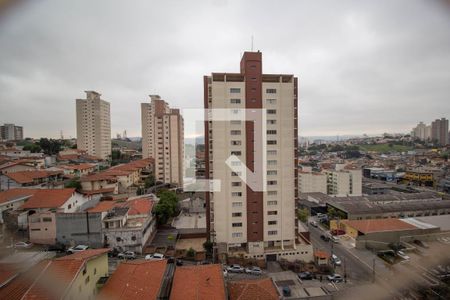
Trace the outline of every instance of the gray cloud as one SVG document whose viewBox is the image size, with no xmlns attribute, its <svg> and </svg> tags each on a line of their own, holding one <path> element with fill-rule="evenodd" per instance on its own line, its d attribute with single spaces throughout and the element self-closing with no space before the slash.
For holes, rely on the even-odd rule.
<svg viewBox="0 0 450 300">
<path fill-rule="evenodd" d="M 83 90 L 94 89 L 103 94 L 103 98 L 111 102 L 113 134 L 127 129 L 129 135 L 140 136 L 140 103 L 148 99 L 148 94 L 158 93 L 176 108 L 201 108 L 203 101 L 202 75 L 215 71 L 236 72 L 239 68 L 240 53 L 250 48 L 250 37 L 254 35 L 255 47 L 263 52 L 264 71 L 270 73 L 293 73 L 300 78 L 300 135 L 325 135 L 394 132 L 408 131 L 417 121 L 429 122 L 436 117 L 448 117 L 450 113 L 450 11 L 445 2 L 418 1 L 182 1 L 163 1 L 24 1 L 0 14 L 0 122 L 12 122 L 23 125 L 27 136 L 58 136 L 61 129 L 68 136 L 75 136 L 75 98 L 84 97 Z"/>
</svg>

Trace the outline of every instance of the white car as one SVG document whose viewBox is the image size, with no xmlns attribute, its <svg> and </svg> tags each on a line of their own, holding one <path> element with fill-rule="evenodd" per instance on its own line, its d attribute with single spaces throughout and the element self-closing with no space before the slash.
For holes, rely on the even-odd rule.
<svg viewBox="0 0 450 300">
<path fill-rule="evenodd" d="M 397 255 L 404 260 L 410 260 L 410 257 L 407 255 L 402 251 L 397 251 Z"/>
<path fill-rule="evenodd" d="M 154 254 L 149 254 L 145 256 L 145 259 L 148 260 L 162 260 L 164 259 L 164 255 L 159 253 L 152 253 Z"/>
<path fill-rule="evenodd" d="M 244 272 L 244 268 L 237 264 L 234 264 L 227 267 L 227 271 L 230 273 L 242 273 Z"/>
<path fill-rule="evenodd" d="M 136 255 L 135 252 L 131 251 L 124 251 L 126 252 L 119 253 L 117 257 L 123 259 L 136 259 Z"/>
<path fill-rule="evenodd" d="M 77 245 L 77 246 L 69 248 L 67 251 L 67 253 L 72 254 L 79 252 L 84 251 L 90 248 L 88 247 L 90 246 L 84 245 Z"/>
<path fill-rule="evenodd" d="M 338 274 L 331 274 L 333 275 L 328 275 L 327 278 L 330 282 L 343 282 L 344 280 L 342 276 Z"/>
<path fill-rule="evenodd" d="M 333 253 L 331 259 L 332 261 L 336 266 L 340 266 L 342 263 L 340 259 L 334 254 Z"/>
<path fill-rule="evenodd" d="M 19 241 L 21 242 L 17 242 L 14 246 L 16 248 L 31 248 L 33 245 L 33 243 L 26 241 Z"/>
<path fill-rule="evenodd" d="M 262 273 L 261 269 L 260 268 L 255 266 L 250 266 L 252 267 L 249 267 L 245 269 L 245 273 L 253 275 L 261 275 Z"/>
</svg>

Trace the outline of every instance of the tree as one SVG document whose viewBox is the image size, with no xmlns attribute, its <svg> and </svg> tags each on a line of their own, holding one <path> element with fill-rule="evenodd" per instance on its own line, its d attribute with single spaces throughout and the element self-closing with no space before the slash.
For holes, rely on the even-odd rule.
<svg viewBox="0 0 450 300">
<path fill-rule="evenodd" d="M 158 219 L 159 224 L 166 224 L 170 217 L 171 217 L 175 216 L 177 211 L 178 198 L 174 191 L 163 190 L 158 193 L 159 200 L 155 208 L 155 213 Z"/>
<path fill-rule="evenodd" d="M 190 258 L 196 257 L 195 256 L 196 252 L 195 251 L 192 247 L 188 249 L 186 253 L 186 256 Z"/>
<path fill-rule="evenodd" d="M 305 208 L 301 209 L 299 209 L 298 212 L 298 217 L 301 222 L 306 223 L 309 215 L 308 210 Z"/>
<path fill-rule="evenodd" d="M 28 144 L 23 147 L 23 150 L 28 151 L 30 151 L 32 153 L 37 153 L 41 152 L 42 149 L 41 148 L 38 144 L 34 144 L 34 143 L 32 144 Z"/>
<path fill-rule="evenodd" d="M 213 243 L 210 241 L 208 240 L 203 243 L 203 247 L 207 253 L 208 254 L 212 254 L 213 250 Z"/>
<path fill-rule="evenodd" d="M 81 190 L 82 188 L 81 183 L 79 179 L 73 179 L 71 180 L 67 183 L 65 184 L 65 188 L 74 188 L 78 190 Z"/>
<path fill-rule="evenodd" d="M 112 157 L 111 155 L 112 160 L 120 160 L 121 158 L 121 154 L 119 150 L 112 150 Z"/>
<path fill-rule="evenodd" d="M 145 183 L 145 188 L 147 189 L 155 185 L 155 177 L 153 175 L 149 175 L 145 180 L 144 185 Z"/>
<path fill-rule="evenodd" d="M 54 155 L 58 153 L 61 149 L 62 145 L 62 142 L 58 140 L 51 139 L 45 138 L 41 138 L 38 143 L 40 147 L 41 147 L 45 154 L 50 155 Z"/>
</svg>

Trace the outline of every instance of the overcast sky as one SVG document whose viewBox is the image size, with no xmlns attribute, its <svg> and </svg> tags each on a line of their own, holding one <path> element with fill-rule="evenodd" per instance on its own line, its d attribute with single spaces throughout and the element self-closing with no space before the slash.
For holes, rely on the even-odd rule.
<svg viewBox="0 0 450 300">
<path fill-rule="evenodd" d="M 127 129 L 128 136 L 140 136 L 140 103 L 149 100 L 148 94 L 159 94 L 175 108 L 201 108 L 203 104 L 203 75 L 213 72 L 238 72 L 241 53 L 250 49 L 253 34 L 255 47 L 263 52 L 263 71 L 267 73 L 291 73 L 299 77 L 300 106 L 299 110 L 300 136 L 320 135 L 371 134 L 387 132 L 407 132 L 419 121 L 429 122 L 435 118 L 450 117 L 450 11 L 448 3 L 435 1 L 245 1 L 241 0 L 181 1 L 66 1 L 23 1 L 0 12 L 0 123 L 9 122 L 24 126 L 25 135 L 32 137 L 58 137 L 61 129 L 66 137 L 75 137 L 75 99 L 85 97 L 84 90 L 97 90 L 111 105 L 112 136 Z M 186 136 L 195 134 L 188 124 Z"/>
</svg>

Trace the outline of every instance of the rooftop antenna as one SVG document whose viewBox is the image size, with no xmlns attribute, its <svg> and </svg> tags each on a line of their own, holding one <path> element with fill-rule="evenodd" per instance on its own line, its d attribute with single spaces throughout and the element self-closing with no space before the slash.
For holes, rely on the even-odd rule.
<svg viewBox="0 0 450 300">
<path fill-rule="evenodd" d="M 253 47 L 254 39 L 252 34 L 251 39 L 251 50 L 253 53 Z"/>
</svg>

